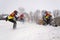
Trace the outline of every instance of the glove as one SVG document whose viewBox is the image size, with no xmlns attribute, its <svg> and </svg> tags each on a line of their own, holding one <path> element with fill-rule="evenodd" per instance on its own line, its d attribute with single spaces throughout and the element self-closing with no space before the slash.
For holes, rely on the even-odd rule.
<svg viewBox="0 0 60 40">
<path fill-rule="evenodd" d="M 8 15 L 6 18 L 6 22 L 8 19 Z"/>
<path fill-rule="evenodd" d="M 15 17 L 16 20 L 18 20 L 18 17 Z"/>
</svg>

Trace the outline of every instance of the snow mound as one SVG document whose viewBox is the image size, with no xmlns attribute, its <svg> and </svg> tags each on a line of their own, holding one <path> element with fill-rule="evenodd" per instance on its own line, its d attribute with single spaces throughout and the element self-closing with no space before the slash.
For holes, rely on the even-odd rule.
<svg viewBox="0 0 60 40">
<path fill-rule="evenodd" d="M 42 25 L 38 25 L 34 23 L 30 23 L 26 22 L 25 23 L 19 22 L 17 22 L 17 27 L 14 31 L 12 28 L 13 23 L 12 25 L 12 23 L 7 21 L 8 22 L 4 21 L 0 21 L 0 40 L 60 40 L 60 27 L 53 27 L 49 25 L 44 26 Z"/>
</svg>

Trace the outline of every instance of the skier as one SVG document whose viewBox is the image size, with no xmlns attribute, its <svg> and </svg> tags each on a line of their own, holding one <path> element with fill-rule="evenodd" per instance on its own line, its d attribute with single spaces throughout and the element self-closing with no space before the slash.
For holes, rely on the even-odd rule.
<svg viewBox="0 0 60 40">
<path fill-rule="evenodd" d="M 17 28 L 16 27 L 17 22 L 16 24 L 17 17 L 16 16 L 18 12 L 16 10 L 14 11 L 10 14 L 10 15 L 6 17 L 6 22 L 7 20 L 13 23 L 13 29 Z"/>
<path fill-rule="evenodd" d="M 43 20 L 47 23 L 45 24 L 49 24 L 52 25 L 50 23 L 52 19 L 52 15 L 46 11 L 45 14 L 45 16 L 43 16 Z"/>
<path fill-rule="evenodd" d="M 23 22 L 24 22 L 24 14 L 21 14 L 19 17 L 20 21 Z"/>
</svg>

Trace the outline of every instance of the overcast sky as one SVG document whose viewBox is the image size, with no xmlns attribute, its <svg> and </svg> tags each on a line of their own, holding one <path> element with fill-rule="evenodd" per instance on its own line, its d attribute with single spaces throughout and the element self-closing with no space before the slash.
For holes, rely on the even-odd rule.
<svg viewBox="0 0 60 40">
<path fill-rule="evenodd" d="M 34 11 L 38 9 L 41 10 L 49 10 L 60 9 L 60 0 L 0 0 L 0 12 L 7 13 L 9 13 L 15 9 L 18 9 L 20 7 L 26 8 L 24 9 L 28 12 L 31 11 L 35 12 Z"/>
</svg>

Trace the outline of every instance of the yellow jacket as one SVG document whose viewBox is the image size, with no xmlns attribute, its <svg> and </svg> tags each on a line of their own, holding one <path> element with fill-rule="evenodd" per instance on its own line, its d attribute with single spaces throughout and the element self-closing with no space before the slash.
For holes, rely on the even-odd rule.
<svg viewBox="0 0 60 40">
<path fill-rule="evenodd" d="M 15 15 L 14 11 L 13 13 L 11 13 L 8 17 L 8 19 L 14 19 Z"/>
<path fill-rule="evenodd" d="M 8 15 L 8 19 L 13 19 L 15 17 L 9 16 Z"/>
</svg>

